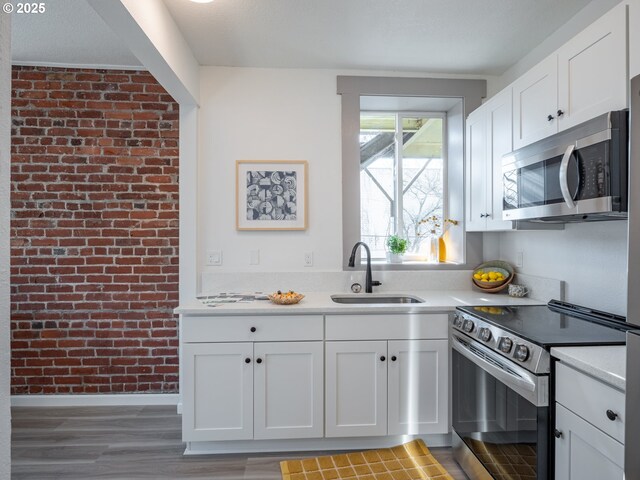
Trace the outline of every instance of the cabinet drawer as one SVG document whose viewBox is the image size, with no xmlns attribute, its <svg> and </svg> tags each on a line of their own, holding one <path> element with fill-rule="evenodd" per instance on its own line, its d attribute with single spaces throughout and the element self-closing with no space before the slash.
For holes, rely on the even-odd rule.
<svg viewBox="0 0 640 480">
<path fill-rule="evenodd" d="M 326 315 L 326 340 L 384 340 L 407 339 L 448 339 L 448 314 L 371 314 L 369 315 Z"/>
<path fill-rule="evenodd" d="M 186 343 L 250 341 L 290 341 L 323 340 L 323 317 L 319 315 L 292 315 L 285 316 L 182 316 L 182 341 Z"/>
<path fill-rule="evenodd" d="M 624 442 L 625 397 L 624 393 L 604 383 L 563 364 L 558 362 L 556 366 L 556 401 L 623 444 Z M 610 420 L 607 415 L 607 410 L 613 411 L 617 416 L 614 420 Z"/>
</svg>

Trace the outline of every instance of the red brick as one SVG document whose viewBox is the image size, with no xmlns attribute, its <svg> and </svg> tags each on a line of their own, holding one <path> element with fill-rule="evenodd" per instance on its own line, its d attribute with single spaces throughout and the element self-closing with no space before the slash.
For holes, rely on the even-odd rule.
<svg viewBox="0 0 640 480">
<path fill-rule="evenodd" d="M 12 91 L 12 212 L 11 228 L 12 392 L 26 394 L 156 392 L 177 392 L 177 327 L 171 311 L 177 304 L 177 250 L 178 106 L 148 72 L 115 71 L 38 67 L 14 67 Z"/>
</svg>

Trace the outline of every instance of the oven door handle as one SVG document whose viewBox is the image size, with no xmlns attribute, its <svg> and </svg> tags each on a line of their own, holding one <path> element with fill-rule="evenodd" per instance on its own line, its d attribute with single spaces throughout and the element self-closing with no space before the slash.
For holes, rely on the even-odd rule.
<svg viewBox="0 0 640 480">
<path fill-rule="evenodd" d="M 529 401 L 537 407 L 548 406 L 548 376 L 543 376 L 539 377 L 516 365 L 506 361 L 500 356 L 483 346 L 474 342 L 471 349 L 471 343 L 474 340 L 466 340 L 452 333 L 452 348 L 471 361 L 476 365 Z M 475 349 L 487 358 L 479 355 L 472 350 Z"/>
<path fill-rule="evenodd" d="M 565 202 L 569 208 L 575 208 L 575 203 L 572 195 L 569 188 L 568 179 L 568 174 L 569 162 L 573 153 L 575 146 L 574 144 L 570 144 L 566 149 L 560 164 L 559 173 L 559 182 L 562 195 Z"/>
</svg>

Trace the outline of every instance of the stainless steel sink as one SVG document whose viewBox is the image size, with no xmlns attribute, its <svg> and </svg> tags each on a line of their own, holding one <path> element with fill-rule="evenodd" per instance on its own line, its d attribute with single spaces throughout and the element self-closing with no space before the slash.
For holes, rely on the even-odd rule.
<svg viewBox="0 0 640 480">
<path fill-rule="evenodd" d="M 403 304 L 408 303 L 410 304 L 421 303 L 425 301 L 418 297 L 403 295 L 369 295 L 366 294 L 362 295 L 331 295 L 332 302 L 344 304 Z"/>
</svg>

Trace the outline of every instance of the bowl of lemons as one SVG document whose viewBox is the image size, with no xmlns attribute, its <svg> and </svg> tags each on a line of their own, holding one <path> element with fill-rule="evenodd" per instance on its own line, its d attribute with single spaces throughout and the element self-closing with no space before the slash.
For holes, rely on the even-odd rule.
<svg viewBox="0 0 640 480">
<path fill-rule="evenodd" d="M 486 291 L 491 293 L 500 291 L 508 285 L 513 279 L 514 270 L 508 263 L 500 261 L 494 261 L 482 264 L 474 270 L 472 278 L 473 283 L 478 287 Z"/>
</svg>

